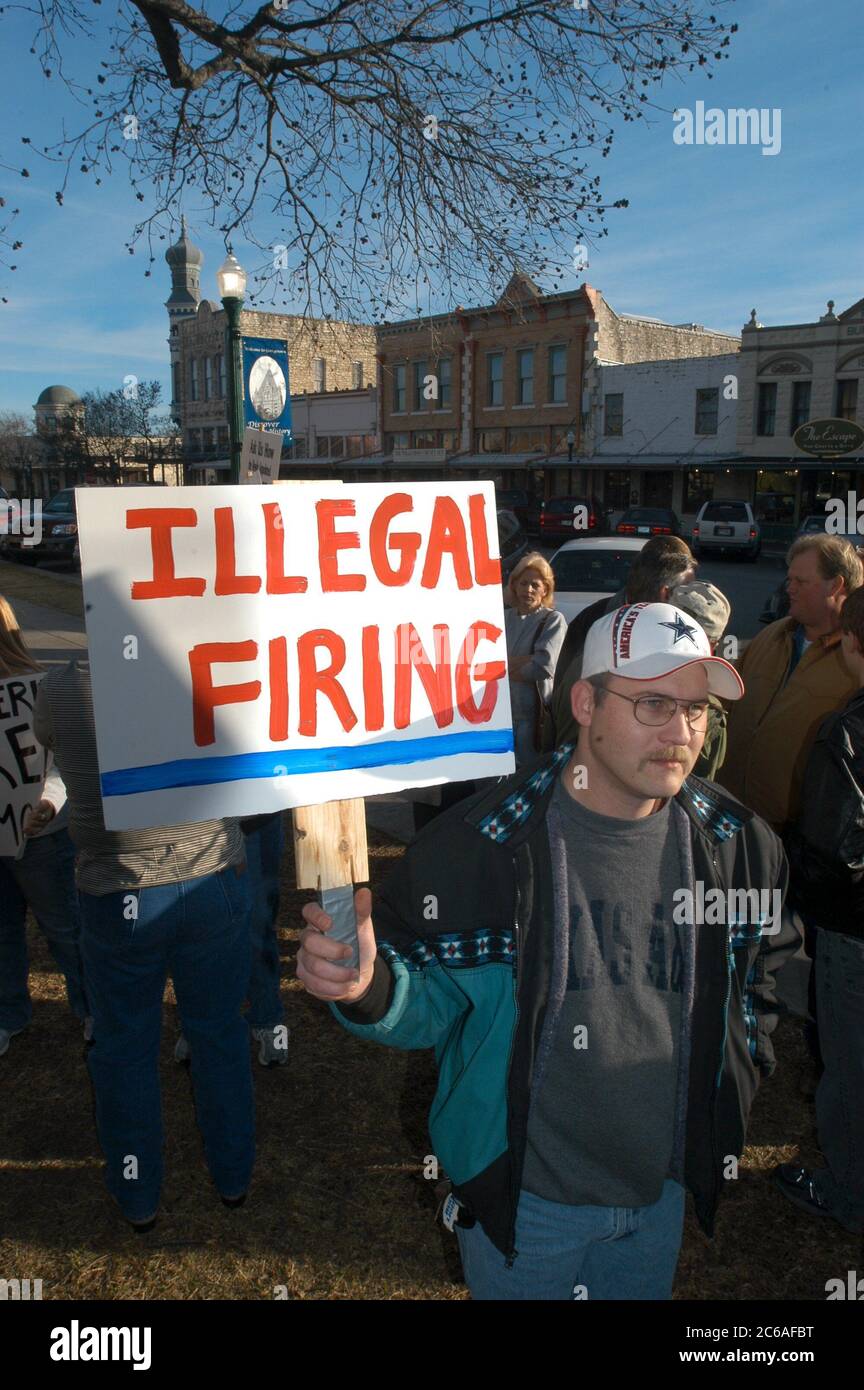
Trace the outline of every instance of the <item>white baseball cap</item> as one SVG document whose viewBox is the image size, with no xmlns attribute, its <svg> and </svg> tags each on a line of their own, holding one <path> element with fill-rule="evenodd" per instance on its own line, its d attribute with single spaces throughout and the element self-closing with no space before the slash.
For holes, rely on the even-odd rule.
<svg viewBox="0 0 864 1390">
<path fill-rule="evenodd" d="M 724 659 L 712 655 L 709 640 L 702 626 L 687 614 L 671 604 L 642 602 L 622 607 L 596 621 L 589 629 L 585 644 L 581 678 L 607 673 L 615 674 L 629 679 L 646 681 L 664 677 L 695 663 L 703 664 L 708 678 L 709 692 L 728 700 L 738 700 L 744 693 L 744 685 L 735 668 Z"/>
</svg>

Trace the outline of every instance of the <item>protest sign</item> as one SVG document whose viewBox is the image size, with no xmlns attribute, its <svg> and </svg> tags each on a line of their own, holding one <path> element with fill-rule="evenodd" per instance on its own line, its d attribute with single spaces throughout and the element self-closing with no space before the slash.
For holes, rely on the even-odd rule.
<svg viewBox="0 0 864 1390">
<path fill-rule="evenodd" d="M 49 753 L 36 742 L 31 730 L 32 712 L 41 675 L 41 671 L 0 680 L 0 856 L 18 857 L 25 844 L 21 825 L 26 811 L 38 804 L 49 763 Z"/>
<path fill-rule="evenodd" d="M 494 493 L 492 483 L 335 485 L 324 481 L 297 488 L 233 487 L 165 489 L 80 490 L 77 494 L 85 604 L 104 813 L 107 829 L 119 829 L 250 814 L 450 781 L 507 774 L 514 765 Z"/>
<path fill-rule="evenodd" d="M 240 471 L 240 482 L 246 484 L 264 484 L 271 483 L 278 478 L 282 447 L 282 437 L 280 433 L 253 428 L 246 428 L 243 441 Z"/>
</svg>

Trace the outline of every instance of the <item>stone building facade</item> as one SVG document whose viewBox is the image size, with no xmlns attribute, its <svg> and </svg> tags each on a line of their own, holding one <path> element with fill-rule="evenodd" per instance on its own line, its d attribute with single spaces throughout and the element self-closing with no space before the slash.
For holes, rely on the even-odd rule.
<svg viewBox="0 0 864 1390">
<path fill-rule="evenodd" d="M 810 513 L 821 512 L 828 497 L 843 497 L 851 490 L 864 497 L 864 453 L 860 449 L 844 458 L 817 460 L 796 447 L 792 437 L 797 426 L 811 420 L 838 418 L 864 424 L 864 298 L 835 315 L 833 301 L 828 302 L 827 313 L 810 323 L 772 326 L 759 324 L 755 309 L 742 332 L 737 440 L 738 455 L 755 469 L 761 492 L 772 494 L 774 520 L 791 526 Z"/>
<path fill-rule="evenodd" d="M 228 467 L 229 439 L 227 407 L 228 367 L 225 357 L 226 314 L 220 305 L 200 297 L 201 251 L 188 238 L 184 222 L 180 240 L 165 253 L 172 277 L 172 292 L 167 302 L 172 379 L 172 413 L 181 429 L 188 482 L 203 481 L 205 474 L 225 472 Z M 343 397 L 331 430 L 321 418 L 321 404 L 316 410 L 316 424 L 321 423 L 321 437 L 343 433 L 347 437 L 360 436 L 368 453 L 374 451 L 375 441 L 370 439 L 366 393 L 376 380 L 376 342 L 374 329 L 369 325 L 242 309 L 239 329 L 244 338 L 270 338 L 285 343 L 289 358 L 289 389 L 292 398 L 314 396 L 322 401 L 333 393 Z M 358 406 L 357 419 L 345 421 L 345 393 L 351 393 Z"/>
<path fill-rule="evenodd" d="M 185 457 L 191 466 L 218 468 L 228 460 L 227 367 L 225 360 L 226 315 L 222 309 L 205 300 L 200 303 L 194 318 L 185 319 L 179 324 L 177 369 L 174 384 L 175 416 L 180 421 Z M 375 330 L 367 326 L 242 310 L 239 327 L 244 338 L 276 339 L 286 344 L 290 367 L 289 387 L 292 398 L 309 394 L 322 395 L 367 389 L 375 374 Z M 351 433 L 368 433 L 361 429 Z"/>
</svg>

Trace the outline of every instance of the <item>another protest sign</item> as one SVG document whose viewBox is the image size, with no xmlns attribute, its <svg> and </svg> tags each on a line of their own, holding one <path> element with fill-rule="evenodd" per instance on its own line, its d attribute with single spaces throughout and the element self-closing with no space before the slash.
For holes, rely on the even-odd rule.
<svg viewBox="0 0 864 1390">
<path fill-rule="evenodd" d="M 240 470 L 240 482 L 246 484 L 264 484 L 271 483 L 278 478 L 282 448 L 282 435 L 273 431 L 247 427 L 244 432 Z"/>
<path fill-rule="evenodd" d="M 309 805 L 413 786 L 507 774 L 514 766 L 494 494 L 491 483 L 336 485 L 322 482 L 294 489 L 210 487 L 159 490 L 81 490 L 77 494 L 85 604 L 105 822 L 108 829 L 136 828 Z"/>
<path fill-rule="evenodd" d="M 37 743 L 32 733 L 31 721 L 38 685 L 43 673 L 25 674 L 0 680 L 0 856 L 19 857 L 26 843 L 22 829 L 25 812 L 39 803 L 51 755 Z"/>
</svg>

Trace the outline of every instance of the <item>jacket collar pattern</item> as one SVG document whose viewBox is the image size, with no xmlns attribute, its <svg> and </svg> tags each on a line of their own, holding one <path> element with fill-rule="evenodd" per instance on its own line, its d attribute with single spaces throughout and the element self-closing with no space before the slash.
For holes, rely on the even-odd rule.
<svg viewBox="0 0 864 1390">
<path fill-rule="evenodd" d="M 567 743 L 544 761 L 503 800 L 477 822 L 477 828 L 496 843 L 504 843 L 529 820 L 575 749 L 575 743 Z M 685 780 L 675 799 L 699 828 L 716 841 L 727 841 L 741 830 L 745 820 L 733 811 L 727 800 L 718 789 L 700 779 L 691 777 Z"/>
</svg>

